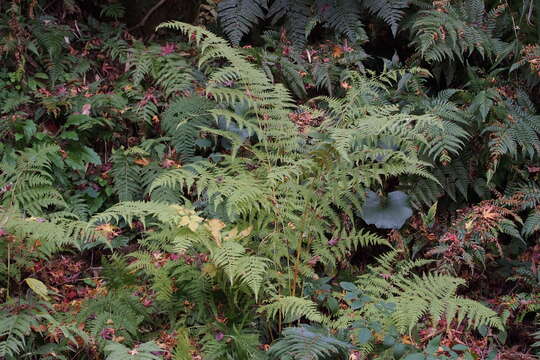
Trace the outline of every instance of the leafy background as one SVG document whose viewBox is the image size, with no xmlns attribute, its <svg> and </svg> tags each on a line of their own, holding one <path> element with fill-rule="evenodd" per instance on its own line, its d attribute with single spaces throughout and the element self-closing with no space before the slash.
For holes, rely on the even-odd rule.
<svg viewBox="0 0 540 360">
<path fill-rule="evenodd" d="M 538 354 L 540 188 L 539 138 L 540 8 L 538 1 L 451 0 L 226 0 L 152 1 L 12 0 L 0 2 L 0 312 L 0 359 L 282 359 L 286 360 L 345 359 L 534 359 Z"/>
</svg>

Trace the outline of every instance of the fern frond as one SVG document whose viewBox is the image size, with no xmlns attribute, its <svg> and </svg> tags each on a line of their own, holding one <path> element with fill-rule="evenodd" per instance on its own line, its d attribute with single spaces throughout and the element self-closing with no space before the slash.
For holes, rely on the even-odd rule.
<svg viewBox="0 0 540 360">
<path fill-rule="evenodd" d="M 223 0 L 218 3 L 218 15 L 222 26 L 225 32 L 231 41 L 233 45 L 238 46 L 243 36 L 247 34 L 255 24 L 265 17 L 265 11 L 267 8 L 267 0 Z"/>
<path fill-rule="evenodd" d="M 390 27 L 393 35 L 396 36 L 398 29 L 399 23 L 405 12 L 404 10 L 409 6 L 409 0 L 364 0 L 361 4 L 365 7 L 373 14 L 379 17 L 385 21 Z"/>
<path fill-rule="evenodd" d="M 459 323 L 466 321 L 467 325 L 476 328 L 483 326 L 493 327 L 499 329 L 503 328 L 502 321 L 494 311 L 477 302 L 460 297 L 455 295 L 458 287 L 465 284 L 464 279 L 438 274 L 425 274 L 421 276 L 411 274 L 411 270 L 417 267 L 425 265 L 429 261 L 407 262 L 403 265 L 396 268 L 394 264 L 398 253 L 393 251 L 379 258 L 379 266 L 371 268 L 371 274 L 361 276 L 358 282 L 360 288 L 376 298 L 394 304 L 395 309 L 391 316 L 396 326 L 402 331 L 411 331 L 425 315 L 434 323 L 444 318 L 449 325 L 455 320 Z"/>
<path fill-rule="evenodd" d="M 5 206 L 12 206 L 33 215 L 42 215 L 44 210 L 54 207 L 65 207 L 65 202 L 60 193 L 53 186 L 52 165 L 51 157 L 60 151 L 60 147 L 50 144 L 45 145 L 38 145 L 33 148 L 28 148 L 23 151 L 18 151 L 16 164 L 11 165 L 6 162 L 0 163 L 0 184 L 4 185 L 0 193 L 0 201 Z"/>
<path fill-rule="evenodd" d="M 106 360 L 158 360 L 162 359 L 162 355 L 158 355 L 155 353 L 159 353 L 163 350 L 153 342 L 147 342 L 139 345 L 131 349 L 122 344 L 115 342 L 111 342 L 106 345 L 104 349 L 106 353 L 108 353 Z"/>
<path fill-rule="evenodd" d="M 285 328 L 282 332 L 282 337 L 273 343 L 269 351 L 270 356 L 281 359 L 286 356 L 292 359 L 298 360 L 311 359 L 326 359 L 334 356 L 347 357 L 348 350 L 352 348 L 351 344 L 345 341 L 337 339 L 333 336 L 325 329 L 312 326 L 303 326 L 301 327 L 293 327 Z"/>
<path fill-rule="evenodd" d="M 323 314 L 321 314 L 317 308 L 317 304 L 310 300 L 309 299 L 291 296 L 280 296 L 271 300 L 270 304 L 262 306 L 258 310 L 258 312 L 265 312 L 269 319 L 274 319 L 278 316 L 282 316 L 285 322 L 289 323 L 299 319 L 304 318 L 310 321 L 320 323 L 324 322 L 325 318 Z"/>
</svg>

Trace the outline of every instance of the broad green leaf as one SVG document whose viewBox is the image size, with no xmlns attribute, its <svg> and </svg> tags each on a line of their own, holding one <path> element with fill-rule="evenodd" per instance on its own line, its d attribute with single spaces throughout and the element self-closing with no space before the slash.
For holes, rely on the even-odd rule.
<svg viewBox="0 0 540 360">
<path fill-rule="evenodd" d="M 368 343 L 372 336 L 372 334 L 370 330 L 366 328 L 361 328 L 358 333 L 358 339 L 359 343 L 363 345 Z"/>
<path fill-rule="evenodd" d="M 355 284 L 354 284 L 350 282 L 340 282 L 340 285 L 344 290 L 354 292 L 358 291 L 358 289 Z"/>
<path fill-rule="evenodd" d="M 361 216 L 367 224 L 372 224 L 381 229 L 400 229 L 408 218 L 413 214 L 412 210 L 408 203 L 408 195 L 400 191 L 390 192 L 386 198 L 384 198 L 372 191 L 368 191 L 365 203 L 363 207 Z"/>
<path fill-rule="evenodd" d="M 25 281 L 26 283 L 32 291 L 45 300 L 49 300 L 47 287 L 44 283 L 39 280 L 32 278 L 26 278 Z"/>
<path fill-rule="evenodd" d="M 410 354 L 406 356 L 404 360 L 425 360 L 425 358 L 424 354 L 420 353 L 413 353 L 415 354 Z"/>
</svg>

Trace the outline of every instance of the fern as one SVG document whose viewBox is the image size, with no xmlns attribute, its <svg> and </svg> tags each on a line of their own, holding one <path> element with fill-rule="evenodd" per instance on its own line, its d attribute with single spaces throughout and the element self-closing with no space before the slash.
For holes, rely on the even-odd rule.
<svg viewBox="0 0 540 360">
<path fill-rule="evenodd" d="M 429 148 L 422 149 L 433 159 L 438 160 L 445 164 L 451 162 L 452 156 L 459 156 L 465 145 L 466 141 L 470 136 L 469 132 L 464 128 L 468 125 L 469 119 L 468 115 L 449 99 L 458 91 L 450 89 L 441 92 L 435 97 L 431 99 L 424 99 L 417 105 L 427 113 L 434 114 L 442 119 L 442 126 L 433 126 L 426 129 L 426 137 L 430 137 L 431 139 Z"/>
<path fill-rule="evenodd" d="M 14 358 L 22 353 L 26 349 L 30 342 L 34 328 L 38 328 L 42 320 L 46 317 L 48 309 L 45 304 L 27 302 L 21 299 L 21 305 L 10 302 L 2 304 L 2 315 L 0 318 L 0 356 L 8 358 Z"/>
<path fill-rule="evenodd" d="M 313 322 L 322 323 L 325 321 L 324 315 L 320 313 L 317 308 L 317 304 L 312 301 L 305 298 L 290 296 L 282 296 L 272 299 L 270 304 L 262 306 L 258 310 L 258 312 L 266 312 L 266 314 L 269 319 L 274 319 L 279 316 L 281 316 L 287 324 L 302 318 Z"/>
<path fill-rule="evenodd" d="M 294 328 L 296 327 L 285 328 L 282 332 L 282 337 L 272 344 L 269 354 L 272 359 L 281 359 L 286 357 L 297 360 L 312 359 L 330 359 L 336 357 L 345 358 L 352 347 L 350 343 L 336 338 L 332 335 L 326 329 L 312 326 L 303 326 Z"/>
<path fill-rule="evenodd" d="M 108 329 L 112 329 L 112 333 L 116 336 L 122 336 L 130 344 L 139 334 L 139 327 L 148 315 L 148 310 L 140 303 L 139 299 L 125 290 L 110 292 L 103 296 L 87 300 L 77 317 L 81 321 L 86 323 L 87 327 L 87 332 L 103 346 L 107 344 L 106 337 L 102 334 L 106 334 Z"/>
<path fill-rule="evenodd" d="M 360 11 L 359 2 L 355 0 L 334 0 L 329 3 L 325 1 L 320 4 L 319 14 L 323 21 L 341 34 L 345 35 L 350 40 L 354 42 L 359 40 L 359 27 L 361 26 L 360 19 Z"/>
<path fill-rule="evenodd" d="M 70 246 L 77 246 L 78 240 L 77 234 L 71 234 L 69 225 L 64 224 L 62 219 L 50 221 L 40 218 L 27 218 L 14 211 L 4 211 L 0 208 L 0 223 L 5 230 L 14 236 L 14 238 L 22 242 L 27 249 L 34 249 L 34 254 L 24 254 L 28 256 L 47 257 L 61 250 Z"/>
<path fill-rule="evenodd" d="M 171 143 L 180 154 L 185 158 L 192 157 L 195 153 L 197 140 L 202 127 L 210 126 L 211 117 L 209 112 L 214 108 L 214 104 L 210 101 L 201 97 L 191 97 L 189 98 L 181 98 L 170 104 L 163 114 L 161 125 L 166 134 L 171 138 Z"/>
<path fill-rule="evenodd" d="M 532 104 L 526 99 L 522 98 L 520 103 L 513 103 L 509 102 L 505 105 L 508 112 L 506 119 L 485 128 L 483 133 L 489 133 L 491 138 L 488 144 L 491 156 L 494 162 L 492 172 L 495 171 L 500 158 L 504 156 L 509 156 L 515 158 L 520 154 L 527 158 L 532 158 L 538 154 L 540 150 L 540 137 L 539 139 L 540 128 L 538 124 L 538 116 L 532 114 L 526 108 L 533 109 Z"/>
<path fill-rule="evenodd" d="M 12 206 L 33 215 L 42 215 L 45 210 L 54 207 L 64 207 L 65 203 L 60 193 L 53 187 L 52 164 L 51 157 L 60 151 L 56 145 L 43 145 L 32 148 L 28 148 L 23 151 L 18 152 L 15 165 L 4 162 L 0 163 L 0 184 L 4 184 L 0 192 L 0 200 L 4 206 Z"/>
<path fill-rule="evenodd" d="M 153 342 L 148 342 L 138 345 L 133 348 L 129 348 L 119 343 L 115 342 L 111 342 L 105 346 L 105 352 L 108 353 L 106 360 L 158 360 L 162 359 L 162 356 L 157 354 L 161 353 L 162 349 Z"/>
<path fill-rule="evenodd" d="M 404 10 L 409 6 L 409 0 L 364 0 L 362 4 L 372 13 L 377 16 L 384 20 L 390 27 L 393 35 L 396 36 L 398 29 L 399 23 L 405 12 Z"/>
<path fill-rule="evenodd" d="M 437 323 L 440 319 L 445 319 L 449 327 L 454 319 L 459 323 L 465 321 L 467 325 L 476 328 L 483 326 L 493 327 L 499 329 L 503 328 L 502 322 L 495 312 L 477 302 L 455 295 L 457 288 L 466 283 L 463 279 L 437 274 L 425 274 L 421 276 L 411 274 L 411 270 L 419 265 L 411 262 L 406 262 L 395 268 L 396 252 L 391 252 L 379 258 L 379 265 L 370 269 L 370 274 L 361 276 L 358 282 L 359 287 L 375 298 L 395 305 L 395 310 L 391 316 L 396 326 L 402 331 L 411 331 L 420 321 L 422 317 L 427 316 L 433 323 Z"/>
<path fill-rule="evenodd" d="M 472 0 L 457 3 L 453 5 L 443 3 L 442 8 L 419 11 L 410 22 L 409 27 L 413 33 L 412 40 L 423 58 L 429 62 L 441 62 L 445 60 L 458 60 L 463 61 L 475 51 L 483 57 L 489 57 L 497 54 L 502 51 L 504 43 L 495 36 L 491 23 L 487 18 L 483 0 Z"/>
<path fill-rule="evenodd" d="M 268 259 L 254 256 L 244 255 L 245 249 L 238 243 L 231 241 L 226 241 L 223 245 L 213 250 L 211 255 L 213 261 L 218 267 L 223 268 L 230 280 L 231 284 L 237 279 L 242 283 L 248 286 L 253 292 L 257 300 L 259 291 L 263 283 L 264 276 L 268 266 Z"/>
<path fill-rule="evenodd" d="M 284 17 L 286 16 L 286 22 L 285 22 L 289 37 L 297 49 L 301 49 L 306 43 L 308 34 L 306 32 L 308 25 L 311 12 L 312 0 L 274 0 L 268 10 L 268 17 L 271 18 L 274 24 Z"/>
<path fill-rule="evenodd" d="M 233 45 L 238 46 L 243 36 L 247 34 L 255 24 L 265 17 L 264 11 L 267 9 L 267 0 L 225 0 L 218 3 L 218 14 L 222 26 L 225 32 L 231 41 Z"/>
<path fill-rule="evenodd" d="M 120 201 L 128 201 L 141 200 L 144 190 L 142 182 L 143 170 L 142 166 L 136 164 L 135 161 L 147 155 L 148 154 L 141 149 L 133 147 L 127 150 L 117 149 L 112 156 L 113 167 L 110 174 L 113 176 L 115 191 Z"/>
</svg>

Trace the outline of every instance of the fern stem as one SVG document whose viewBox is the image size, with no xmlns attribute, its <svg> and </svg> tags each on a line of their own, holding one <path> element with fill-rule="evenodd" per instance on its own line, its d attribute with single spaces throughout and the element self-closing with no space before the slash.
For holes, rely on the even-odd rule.
<svg viewBox="0 0 540 360">
<path fill-rule="evenodd" d="M 11 256 L 11 244 L 9 240 L 8 239 L 7 248 L 7 278 L 6 295 L 6 299 L 9 299 L 10 293 L 10 280 Z"/>
</svg>

